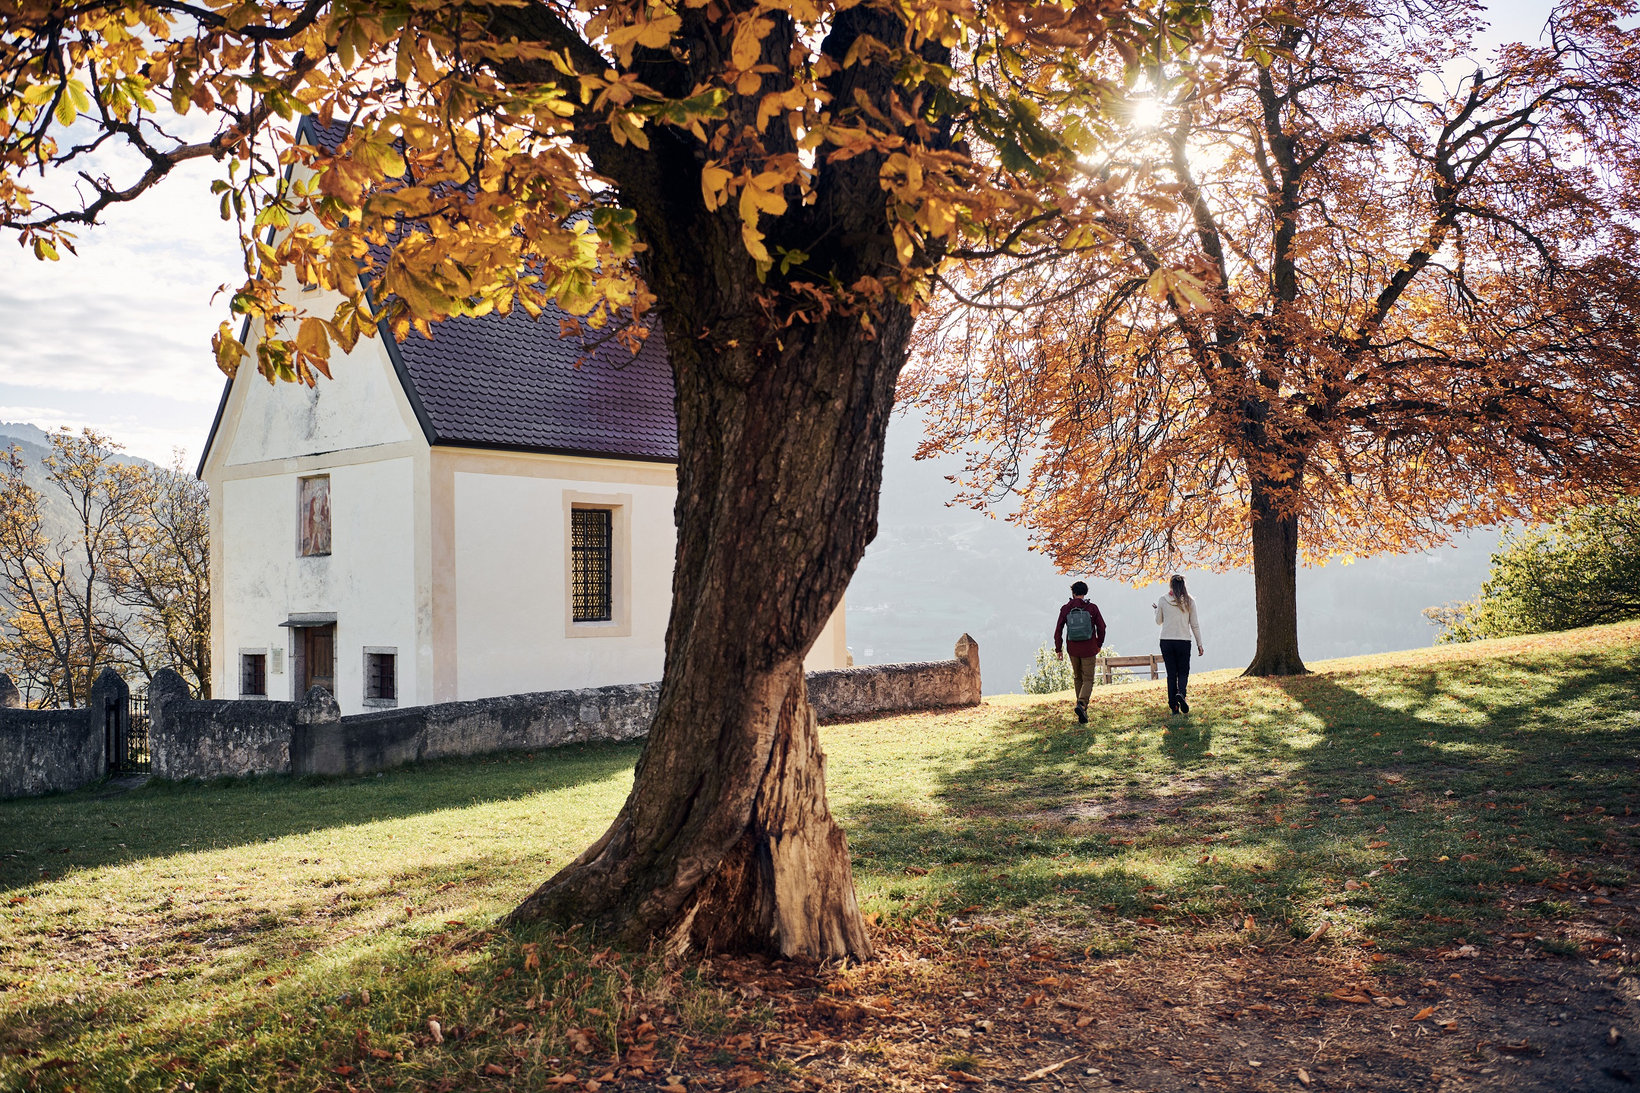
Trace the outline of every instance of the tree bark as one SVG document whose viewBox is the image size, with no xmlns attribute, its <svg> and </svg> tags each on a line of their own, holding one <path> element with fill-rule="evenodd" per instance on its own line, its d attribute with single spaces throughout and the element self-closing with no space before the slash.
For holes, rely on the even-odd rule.
<svg viewBox="0 0 1640 1093">
<path fill-rule="evenodd" d="M 1249 676 L 1280 676 L 1304 674 L 1308 671 L 1299 654 L 1297 619 L 1296 584 L 1298 535 L 1298 516 L 1277 503 L 1281 492 L 1269 485 L 1255 483 L 1251 492 L 1251 528 L 1256 606 L 1257 642 L 1253 659 L 1243 674 Z M 1296 480 L 1287 489 L 1297 492 Z"/>
<path fill-rule="evenodd" d="M 579 921 L 630 945 L 660 937 L 674 950 L 749 950 L 820 959 L 873 954 L 855 897 L 847 844 L 826 803 L 824 762 L 803 679 L 802 659 L 837 604 L 866 546 L 874 536 L 887 420 L 912 318 L 904 305 L 884 304 L 876 314 L 878 337 L 863 337 L 858 317 L 835 316 L 735 347 L 714 337 L 719 353 L 670 329 L 686 317 L 667 311 L 679 421 L 678 545 L 664 676 L 657 714 L 628 800 L 605 836 L 516 908 L 511 920 Z"/>
<path fill-rule="evenodd" d="M 847 842 L 826 805 L 824 760 L 804 682 L 802 660 L 838 604 L 867 544 L 874 538 L 887 424 L 912 325 L 911 304 L 894 293 L 874 292 L 817 306 L 813 280 L 849 287 L 899 269 L 879 151 L 821 161 L 809 200 L 766 222 L 770 245 L 804 253 L 804 272 L 760 271 L 747 251 L 737 208 L 705 209 L 698 186 L 707 149 L 687 134 L 657 128 L 642 156 L 610 143 L 594 126 L 587 136 L 592 161 L 618 186 L 621 205 L 636 212 L 642 273 L 655 295 L 674 377 L 679 453 L 673 600 L 659 705 L 629 798 L 606 834 L 512 912 L 511 921 L 581 922 L 627 945 L 662 939 L 673 949 L 757 951 L 819 959 L 874 955 L 854 893 Z M 906 29 L 891 12 L 861 5 L 838 14 L 822 48 L 839 63 L 827 83 L 834 102 L 898 102 L 907 117 L 919 117 L 917 90 L 900 86 L 893 66 L 841 64 L 861 35 L 898 42 Z M 686 94 L 698 81 L 665 53 L 639 65 L 645 77 L 671 94 Z M 762 47 L 776 69 L 787 63 L 794 28 L 780 21 Z M 733 103 L 758 130 L 754 98 Z M 933 42 L 924 49 L 932 61 L 949 57 Z"/>
</svg>

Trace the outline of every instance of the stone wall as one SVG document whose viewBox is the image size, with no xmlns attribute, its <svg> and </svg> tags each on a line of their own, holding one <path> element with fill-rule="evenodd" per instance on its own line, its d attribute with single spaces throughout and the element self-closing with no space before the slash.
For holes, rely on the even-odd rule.
<svg viewBox="0 0 1640 1093">
<path fill-rule="evenodd" d="M 37 795 L 73 790 L 102 778 L 107 770 L 108 705 L 118 699 L 117 718 L 126 716 L 124 683 L 110 670 L 105 670 L 94 685 L 89 705 L 80 708 L 44 711 L 23 709 L 17 689 L 9 677 L 0 672 L 0 798 Z"/>
<path fill-rule="evenodd" d="M 420 760 L 519 750 L 532 750 L 579 742 L 636 740 L 646 735 L 660 690 L 657 683 L 535 693 L 373 712 L 345 717 L 314 709 L 308 722 L 298 726 L 291 745 L 291 768 L 294 773 L 352 774 L 378 770 Z"/>
<path fill-rule="evenodd" d="M 358 775 L 421 760 L 543 748 L 578 742 L 637 740 L 646 734 L 658 701 L 659 683 L 547 692 L 378 711 L 342 717 L 334 697 L 317 687 L 300 702 L 192 699 L 185 681 L 174 671 L 161 670 L 149 684 L 149 745 L 153 775 L 172 780 L 270 774 Z M 0 674 L 0 796 L 29 795 L 81 787 L 107 772 L 106 739 L 123 731 L 127 709 L 125 684 L 109 670 L 99 679 L 88 709 L 44 712 L 4 707 L 11 682 Z M 951 661 L 892 664 L 809 673 L 807 680 L 810 701 L 822 722 L 834 722 L 881 713 L 979 704 L 981 691 L 977 642 L 964 634 Z"/>
<path fill-rule="evenodd" d="M 152 773 L 157 777 L 172 779 L 207 779 L 216 777 L 289 772 L 291 768 L 291 739 L 298 703 L 284 701 L 193 699 L 183 678 L 168 668 L 156 673 L 149 686 L 149 742 Z"/>
<path fill-rule="evenodd" d="M 822 724 L 893 712 L 977 705 L 982 701 L 978 643 L 966 633 L 956 643 L 953 660 L 862 666 L 811 673 L 807 677 L 809 700 Z"/>
</svg>

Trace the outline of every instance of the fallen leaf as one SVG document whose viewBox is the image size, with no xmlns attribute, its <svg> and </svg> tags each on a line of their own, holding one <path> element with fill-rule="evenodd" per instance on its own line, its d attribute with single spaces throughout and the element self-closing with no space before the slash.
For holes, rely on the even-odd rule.
<svg viewBox="0 0 1640 1093">
<path fill-rule="evenodd" d="M 507 1076 L 509 1072 L 506 1068 L 494 1063 L 486 1063 L 481 1069 L 481 1073 L 488 1076 Z"/>
<path fill-rule="evenodd" d="M 1082 1015 L 1077 1018 L 1075 1024 L 1077 1028 L 1085 1028 L 1093 1023 L 1094 1017 L 1087 1015 Z"/>
<path fill-rule="evenodd" d="M 1416 1013 L 1412 1018 L 1413 1021 L 1420 1021 L 1432 1016 L 1435 1010 L 1435 1006 L 1425 1006 Z"/>
<path fill-rule="evenodd" d="M 1356 1004 L 1371 1005 L 1372 1001 L 1371 997 L 1365 993 L 1355 992 L 1335 991 L 1329 992 L 1328 996 L 1338 1001 Z"/>
<path fill-rule="evenodd" d="M 427 1026 L 430 1034 L 435 1044 L 442 1044 L 444 1039 L 440 1023 L 435 1019 L 428 1019 Z"/>
<path fill-rule="evenodd" d="M 673 1081 L 659 1087 L 658 1093 L 687 1093 L 687 1088 L 685 1084 L 680 1081 Z"/>
<path fill-rule="evenodd" d="M 918 866 L 908 866 L 905 871 L 908 875 L 922 876 L 927 875 L 929 871 L 927 868 Z"/>
<path fill-rule="evenodd" d="M 983 1079 L 971 1074 L 958 1070 L 950 1070 L 946 1072 L 948 1077 L 955 1081 L 965 1084 L 983 1084 Z"/>
<path fill-rule="evenodd" d="M 1308 1087 L 1311 1085 L 1311 1078 L 1305 1069 L 1299 1068 L 1297 1072 L 1297 1078 L 1301 1085 Z"/>
<path fill-rule="evenodd" d="M 1387 847 L 1389 843 L 1383 840 L 1375 840 L 1367 843 L 1366 846 L 1369 849 L 1377 849 Z"/>
<path fill-rule="evenodd" d="M 1330 928 L 1330 922 L 1324 921 L 1305 939 L 1306 943 L 1313 943 L 1323 936 Z"/>
<path fill-rule="evenodd" d="M 766 1074 L 747 1066 L 736 1066 L 725 1073 L 723 1077 L 737 1089 L 745 1089 L 759 1084 L 766 1080 Z"/>
<path fill-rule="evenodd" d="M 1080 1057 L 1075 1056 L 1057 1063 L 1042 1067 L 1023 1076 L 1020 1081 L 1036 1081 L 1051 1075 L 1062 1069 Z"/>
</svg>

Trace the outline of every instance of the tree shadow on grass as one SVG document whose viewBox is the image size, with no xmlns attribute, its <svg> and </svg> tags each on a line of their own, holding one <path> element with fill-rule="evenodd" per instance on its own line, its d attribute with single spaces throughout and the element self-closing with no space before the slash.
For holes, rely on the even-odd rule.
<svg viewBox="0 0 1640 1093">
<path fill-rule="evenodd" d="M 1050 706 L 998 713 L 991 745 L 937 775 L 936 814 L 897 815 L 881 806 L 845 817 L 852 844 L 887 866 L 929 868 L 925 897 L 945 904 L 987 902 L 996 909 L 1115 908 L 1121 915 L 1276 922 L 1305 935 L 1322 921 L 1358 932 L 1428 941 L 1465 932 L 1472 917 L 1490 915 L 1502 888 L 1578 870 L 1619 878 L 1633 871 L 1626 835 L 1612 841 L 1599 816 L 1637 803 L 1631 760 L 1640 741 L 1636 680 L 1619 649 L 1604 656 L 1493 659 L 1275 680 L 1237 680 L 1201 688 L 1189 718 L 1169 721 L 1133 704 L 1094 701 L 1092 726 L 1080 730 Z"/>
<path fill-rule="evenodd" d="M 127 794 L 110 796 L 98 785 L 69 794 L 0 802 L 0 891 L 13 890 L 76 870 L 200 850 L 229 848 L 289 836 L 507 800 L 603 781 L 632 769 L 642 744 L 585 744 L 468 759 L 428 761 L 370 775 L 321 778 L 277 776 L 195 783 L 152 782 Z"/>
<path fill-rule="evenodd" d="M 62 996 L 39 991 L 12 1007 L 0 1029 L 0 1059 L 13 1056 L 20 1074 L 66 1076 L 65 1088 L 171 1088 L 177 1084 L 178 1061 L 186 1061 L 187 1088 L 259 1088 L 278 1077 L 289 1087 L 332 1088 L 326 1082 L 338 1064 L 388 1075 L 402 1068 L 367 1050 L 370 1043 L 409 1045 L 430 1014 L 439 1016 L 452 1034 L 490 1022 L 498 1000 L 520 1013 L 531 994 L 554 999 L 536 1016 L 533 1034 L 547 1038 L 567 1056 L 566 1028 L 593 1024 L 586 1007 L 616 1011 L 622 989 L 632 990 L 618 963 L 600 965 L 584 932 L 535 927 L 492 935 L 441 915 L 414 919 L 394 913 L 407 897 L 419 900 L 448 889 L 442 866 L 393 871 L 380 862 L 380 872 L 354 885 L 357 897 L 276 921 L 218 904 L 207 919 L 181 905 L 153 912 L 160 924 L 143 921 L 147 936 L 129 935 L 130 948 L 102 921 L 86 929 L 55 929 L 40 943 L 54 948 L 53 960 L 89 972 Z M 476 952 L 511 970 L 475 993 L 463 975 Z M 562 1067 L 535 1060 L 546 1072 L 518 1085 L 541 1089 Z M 500 862 L 473 861 L 479 874 L 497 872 Z M 204 989 L 212 1000 L 202 1021 L 198 995 Z M 503 1039 L 488 1050 L 500 1057 L 510 1046 Z M 526 965 L 525 954 L 539 950 L 538 964 Z M 459 1055 L 445 1066 L 452 1072 L 463 1066 Z"/>
</svg>

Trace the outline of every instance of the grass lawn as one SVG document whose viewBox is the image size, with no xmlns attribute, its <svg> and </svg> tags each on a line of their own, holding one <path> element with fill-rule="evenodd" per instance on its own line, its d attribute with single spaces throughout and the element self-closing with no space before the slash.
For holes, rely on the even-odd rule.
<svg viewBox="0 0 1640 1093">
<path fill-rule="evenodd" d="M 1019 959 L 1096 961 L 1143 979 L 1147 960 L 1168 953 L 1308 952 L 1360 969 L 1370 999 L 1421 962 L 1472 952 L 1601 963 L 1625 981 L 1634 952 L 1623 939 L 1635 887 L 1640 623 L 1325 663 L 1307 678 L 1263 682 L 1215 672 L 1192 682 L 1192 716 L 1169 719 L 1158 683 L 1097 690 L 1088 727 L 1074 723 L 1066 696 L 993 698 L 977 709 L 889 718 L 824 729 L 832 803 L 851 839 L 860 896 L 889 957 L 879 968 L 779 971 L 774 986 L 747 987 L 744 965 L 677 966 L 654 955 L 613 955 L 579 932 L 499 932 L 495 920 L 600 833 L 628 791 L 636 746 L 598 746 L 419 766 L 364 778 L 144 786 L 0 804 L 0 1089 L 244 1090 L 667 1087 L 790 1087 L 862 1080 L 812 1068 L 817 1055 L 769 1046 L 799 1003 L 811 1032 L 831 1020 L 882 1020 L 895 1004 L 975 1008 L 987 995 L 974 970 Z M 882 1030 L 854 1037 L 851 1059 L 889 1065 L 935 1089 L 991 1065 L 961 1036 L 900 1058 Z M 1061 988 L 1055 972 L 996 1010 L 1000 1021 Z"/>
</svg>

